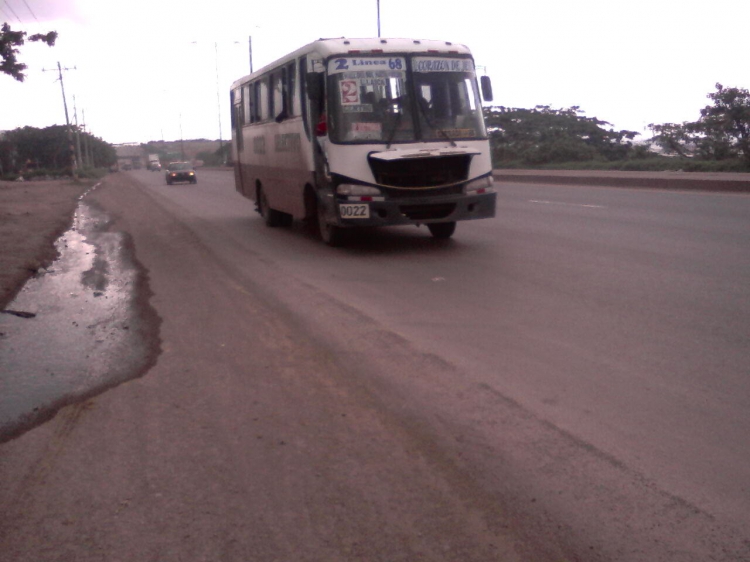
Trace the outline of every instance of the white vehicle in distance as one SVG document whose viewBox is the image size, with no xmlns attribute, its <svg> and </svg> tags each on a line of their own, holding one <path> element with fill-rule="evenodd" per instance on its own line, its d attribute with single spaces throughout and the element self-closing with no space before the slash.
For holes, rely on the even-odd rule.
<svg viewBox="0 0 750 562">
<path fill-rule="evenodd" d="M 148 154 L 148 163 L 147 168 L 152 171 L 161 171 L 162 168 L 158 154 Z"/>
</svg>

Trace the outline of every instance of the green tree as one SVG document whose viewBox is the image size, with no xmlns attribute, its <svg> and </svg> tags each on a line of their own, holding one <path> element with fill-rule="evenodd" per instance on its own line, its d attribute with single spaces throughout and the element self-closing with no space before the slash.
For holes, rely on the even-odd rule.
<svg viewBox="0 0 750 562">
<path fill-rule="evenodd" d="M 713 101 L 713 105 L 707 106 L 700 110 L 701 118 L 692 126 L 702 137 L 701 146 L 706 155 L 717 160 L 740 157 L 750 166 L 750 93 L 747 89 L 737 88 L 725 88 L 722 84 L 716 83 L 716 92 L 710 93 L 706 96 Z"/>
<path fill-rule="evenodd" d="M 743 160 L 746 166 L 750 166 L 750 94 L 747 89 L 737 88 L 726 88 L 717 82 L 716 91 L 706 95 L 713 101 L 713 105 L 709 105 L 700 110 L 700 118 L 695 122 L 652 124 L 648 126 L 653 134 L 652 142 L 663 149 L 666 153 L 706 161 Z"/>
<path fill-rule="evenodd" d="M 667 155 L 677 155 L 683 157 L 688 157 L 692 155 L 691 151 L 691 147 L 695 142 L 695 138 L 692 129 L 691 124 L 687 123 L 679 124 L 672 123 L 656 124 L 652 124 L 647 125 L 653 135 L 651 141 L 662 149 Z"/>
<path fill-rule="evenodd" d="M 532 109 L 497 107 L 485 108 L 485 114 L 496 164 L 515 162 L 532 165 L 593 160 L 597 159 L 610 161 L 625 159 L 632 152 L 632 141 L 638 133 L 633 131 L 606 129 L 611 124 L 593 117 L 586 117 L 578 106 L 562 109 L 554 109 L 548 106 L 537 106 Z"/>
<path fill-rule="evenodd" d="M 18 61 L 19 47 L 25 44 L 27 33 L 25 32 L 12 30 L 7 23 L 3 23 L 2 27 L 0 27 L 0 72 L 7 74 L 19 81 L 23 82 L 27 65 Z M 28 37 L 28 40 L 34 42 L 42 42 L 53 47 L 58 35 L 54 30 L 45 34 L 35 34 Z"/>
<path fill-rule="evenodd" d="M 93 160 L 90 167 L 97 168 L 102 168 L 109 167 L 117 163 L 117 154 L 113 145 L 89 133 L 81 132 L 82 143 L 87 144 L 90 148 L 91 155 Z"/>
</svg>

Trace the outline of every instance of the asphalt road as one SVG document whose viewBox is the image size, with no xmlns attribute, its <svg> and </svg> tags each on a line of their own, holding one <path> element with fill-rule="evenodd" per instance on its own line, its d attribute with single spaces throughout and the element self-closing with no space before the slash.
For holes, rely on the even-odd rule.
<svg viewBox="0 0 750 562">
<path fill-rule="evenodd" d="M 48 550 L 83 534 L 95 548 L 74 553 L 118 551 L 123 559 L 382 560 L 745 560 L 750 558 L 750 239 L 750 196 L 602 188 L 500 184 L 496 219 L 460 224 L 451 242 L 433 241 L 425 228 L 404 227 L 356 233 L 345 248 L 329 249 L 296 224 L 290 229 L 270 229 L 234 191 L 232 173 L 203 170 L 196 185 L 165 186 L 162 174 L 136 170 L 127 174 L 142 185 L 106 186 L 91 197 L 132 237 L 137 258 L 148 273 L 152 305 L 161 319 L 162 355 L 147 375 L 60 413 L 55 420 L 3 446 L 0 475 L 15 483 L 0 499 L 17 521 L 0 528 L 0 537 L 19 553 L 41 552 L 30 545 L 41 524 Z"/>
</svg>

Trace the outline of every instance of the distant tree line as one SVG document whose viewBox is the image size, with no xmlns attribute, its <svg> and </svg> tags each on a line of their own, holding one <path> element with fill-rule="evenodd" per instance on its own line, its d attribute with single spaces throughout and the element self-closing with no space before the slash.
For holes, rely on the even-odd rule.
<svg viewBox="0 0 750 562">
<path fill-rule="evenodd" d="M 538 165 L 569 162 L 580 162 L 596 160 L 622 160 L 632 152 L 632 141 L 638 133 L 631 131 L 615 131 L 604 128 L 610 124 L 593 117 L 585 117 L 582 110 L 576 106 L 565 109 L 554 109 L 548 106 L 537 106 L 532 109 L 490 107 L 485 110 L 485 116 L 490 135 L 495 165 L 518 163 L 525 165 Z"/>
<path fill-rule="evenodd" d="M 562 167 L 625 169 L 662 169 L 679 168 L 687 170 L 750 171 L 750 95 L 746 89 L 725 87 L 716 83 L 717 91 L 706 95 L 714 103 L 700 110 L 700 118 L 694 123 L 672 124 L 649 124 L 654 137 L 641 143 L 633 142 L 638 132 L 613 129 L 609 123 L 593 117 L 586 117 L 580 107 L 557 109 L 546 106 L 537 106 L 532 109 L 497 107 L 485 108 L 485 116 L 490 136 L 494 167 Z"/>
<path fill-rule="evenodd" d="M 69 139 L 66 126 L 54 125 L 41 129 L 28 126 L 0 133 L 0 176 L 11 179 L 19 175 L 30 176 L 49 174 L 71 174 L 72 165 Z M 81 130 L 75 126 L 71 126 L 74 136 L 74 144 L 80 144 L 80 172 L 90 169 L 106 168 L 117 162 L 115 148 L 101 139 Z"/>
<path fill-rule="evenodd" d="M 196 156 L 196 158 L 203 161 L 203 165 L 208 166 L 225 166 L 230 157 L 231 149 L 231 142 L 224 142 L 221 146 L 214 151 L 207 151 L 199 152 Z"/>
<path fill-rule="evenodd" d="M 162 162 L 167 162 L 183 160 L 189 160 L 201 162 L 203 166 L 222 166 L 226 165 L 231 149 L 231 141 L 214 141 L 203 138 L 180 141 L 152 141 L 140 144 L 146 154 L 158 154 Z M 195 146 L 205 145 L 218 144 L 219 146 L 214 150 L 195 150 Z"/>
</svg>

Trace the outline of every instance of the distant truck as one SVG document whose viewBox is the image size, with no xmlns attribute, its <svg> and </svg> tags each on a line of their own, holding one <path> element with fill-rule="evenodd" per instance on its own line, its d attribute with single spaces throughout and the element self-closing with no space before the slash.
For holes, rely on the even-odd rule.
<svg viewBox="0 0 750 562">
<path fill-rule="evenodd" d="M 161 171 L 161 166 L 159 156 L 156 154 L 148 154 L 148 161 L 147 168 L 152 171 Z"/>
</svg>

